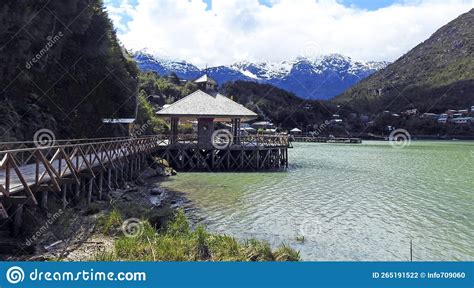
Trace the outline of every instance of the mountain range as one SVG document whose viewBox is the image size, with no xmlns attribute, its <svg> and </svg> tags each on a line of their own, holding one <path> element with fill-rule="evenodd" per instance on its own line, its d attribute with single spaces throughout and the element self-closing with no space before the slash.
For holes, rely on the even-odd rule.
<svg viewBox="0 0 474 288">
<path fill-rule="evenodd" d="M 135 59 L 142 71 L 153 71 L 161 75 L 168 75 L 174 71 L 180 79 L 191 80 L 206 72 L 221 85 L 231 81 L 251 81 L 266 84 L 271 84 L 277 87 L 294 93 L 301 98 L 310 99 L 330 99 L 377 71 L 387 66 L 388 62 L 360 62 L 338 54 L 334 54 L 312 58 L 299 57 L 291 61 L 284 61 L 279 63 L 269 62 L 252 63 L 247 61 L 207 68 L 203 70 L 188 62 L 169 59 L 162 57 L 156 57 L 144 49 L 133 53 Z"/>
</svg>

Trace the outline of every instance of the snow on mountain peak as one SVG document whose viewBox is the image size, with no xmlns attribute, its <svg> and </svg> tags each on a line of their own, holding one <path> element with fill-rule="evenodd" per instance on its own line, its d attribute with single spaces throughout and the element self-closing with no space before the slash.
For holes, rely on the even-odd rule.
<svg viewBox="0 0 474 288">
<path fill-rule="evenodd" d="M 243 80 L 272 84 L 292 92 L 302 97 L 322 98 L 326 99 L 335 96 L 360 80 L 368 76 L 374 72 L 387 66 L 388 62 L 368 62 L 354 61 L 349 57 L 338 54 L 331 54 L 311 58 L 305 57 L 298 57 L 290 61 L 274 62 L 257 62 L 241 61 L 230 65 L 213 67 L 208 68 L 206 72 L 219 82 L 220 85 L 228 81 Z M 205 72 L 190 63 L 165 57 L 157 57 L 147 51 L 141 51 L 133 54 L 142 70 L 151 70 L 163 75 L 167 75 L 171 72 L 177 73 L 178 77 L 189 80 L 196 78 Z M 326 83 L 329 77 L 334 77 L 339 76 L 331 83 Z M 307 87 L 301 87 L 303 82 Z M 321 91 L 313 91 L 315 89 Z"/>
</svg>

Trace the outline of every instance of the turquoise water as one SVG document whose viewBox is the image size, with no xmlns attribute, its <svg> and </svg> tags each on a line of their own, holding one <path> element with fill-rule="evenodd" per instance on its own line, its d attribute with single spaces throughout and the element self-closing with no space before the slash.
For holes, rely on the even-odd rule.
<svg viewBox="0 0 474 288">
<path fill-rule="evenodd" d="M 413 242 L 413 260 L 474 260 L 474 143 L 458 141 L 412 141 L 409 146 L 396 149 L 387 142 L 366 141 L 358 145 L 338 144 L 294 143 L 294 148 L 289 151 L 290 167 L 284 172 L 250 173 L 183 173 L 163 183 L 164 187 L 186 193 L 194 208 L 189 213 L 194 222 L 204 224 L 212 231 L 229 234 L 241 239 L 250 238 L 265 240 L 274 245 L 286 243 L 299 250 L 304 260 L 410 260 L 410 238 Z"/>
</svg>

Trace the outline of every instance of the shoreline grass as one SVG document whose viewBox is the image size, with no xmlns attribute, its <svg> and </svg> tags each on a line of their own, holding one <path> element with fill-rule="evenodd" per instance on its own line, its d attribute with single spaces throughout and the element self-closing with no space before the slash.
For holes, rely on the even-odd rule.
<svg viewBox="0 0 474 288">
<path fill-rule="evenodd" d="M 299 252 L 284 244 L 272 250 L 268 243 L 254 239 L 250 239 L 242 242 L 237 241 L 234 237 L 225 235 L 208 232 L 202 225 L 193 230 L 190 227 L 184 212 L 180 209 L 175 212 L 174 217 L 158 230 L 150 224 L 148 220 L 142 219 L 136 227 L 136 234 L 132 235 L 124 233 L 120 230 L 125 221 L 119 211 L 114 209 L 99 220 L 98 225 L 101 233 L 117 237 L 112 251 L 103 252 L 93 256 L 93 261 L 300 261 Z"/>
</svg>

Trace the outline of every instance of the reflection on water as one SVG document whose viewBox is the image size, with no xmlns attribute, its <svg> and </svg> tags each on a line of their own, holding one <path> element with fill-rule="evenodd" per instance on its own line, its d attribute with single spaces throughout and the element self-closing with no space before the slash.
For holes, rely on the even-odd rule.
<svg viewBox="0 0 474 288">
<path fill-rule="evenodd" d="M 420 141 L 402 149 L 395 149 L 386 142 L 366 141 L 363 145 L 298 143 L 289 152 L 290 166 L 287 172 L 249 173 L 183 173 L 163 183 L 165 187 L 185 192 L 196 208 L 191 213 L 192 218 L 204 224 L 212 231 L 229 234 L 241 239 L 253 237 L 267 241 L 274 245 L 284 242 L 299 250 L 305 260 L 409 260 L 409 241 L 413 238 L 414 260 L 474 260 L 474 151 L 474 142 L 460 142 Z M 303 235 L 304 242 L 296 240 Z"/>
</svg>

